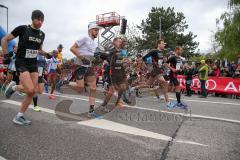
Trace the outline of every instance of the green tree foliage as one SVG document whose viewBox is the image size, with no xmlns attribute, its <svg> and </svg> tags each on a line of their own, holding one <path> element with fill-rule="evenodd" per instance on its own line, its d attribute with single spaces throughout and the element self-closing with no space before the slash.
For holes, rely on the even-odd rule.
<svg viewBox="0 0 240 160">
<path fill-rule="evenodd" d="M 230 60 L 236 60 L 236 58 L 239 54 L 240 56 L 240 0 L 229 0 L 229 5 L 230 9 L 229 11 L 222 14 L 220 18 L 220 19 L 217 20 L 217 23 L 218 29 L 215 35 L 215 39 L 219 44 L 221 48 L 219 52 L 219 56 L 222 58 L 226 58 Z M 223 24 L 223 28 L 220 28 L 219 25 L 221 21 Z"/>
<path fill-rule="evenodd" d="M 160 17 L 161 19 L 161 38 L 165 40 L 168 43 L 167 48 L 169 48 L 169 50 L 174 50 L 176 46 L 181 46 L 185 49 L 184 50 L 183 56 L 188 57 L 190 57 L 194 55 L 194 51 L 195 51 L 199 44 L 198 42 L 194 41 L 195 35 L 191 32 L 186 33 L 185 30 L 189 28 L 186 22 L 184 14 L 180 12 L 174 12 L 174 8 L 172 8 L 168 7 L 167 9 L 155 7 L 153 7 L 148 15 L 148 17 L 146 20 L 142 20 L 142 22 L 140 26 L 137 27 L 142 31 L 142 36 L 137 39 L 138 45 L 138 49 L 140 50 L 144 50 L 153 48 L 155 46 L 155 42 L 160 38 Z"/>
</svg>

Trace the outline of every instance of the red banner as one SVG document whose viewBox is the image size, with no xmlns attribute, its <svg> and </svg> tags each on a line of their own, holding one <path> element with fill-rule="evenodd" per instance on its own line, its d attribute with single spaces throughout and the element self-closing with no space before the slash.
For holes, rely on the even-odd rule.
<svg viewBox="0 0 240 160">
<path fill-rule="evenodd" d="M 231 94 L 236 95 L 240 95 L 240 78 L 219 77 L 218 77 L 209 77 L 207 81 L 206 80 L 206 84 L 207 92 L 210 93 L 214 92 L 216 93 Z M 200 82 L 197 76 L 196 75 L 193 79 L 192 83 L 191 88 L 193 91 L 199 91 L 202 89 L 200 89 L 201 87 Z M 185 76 L 183 76 L 179 75 L 178 78 L 180 85 L 183 90 L 185 90 L 185 85 L 186 83 Z"/>
</svg>

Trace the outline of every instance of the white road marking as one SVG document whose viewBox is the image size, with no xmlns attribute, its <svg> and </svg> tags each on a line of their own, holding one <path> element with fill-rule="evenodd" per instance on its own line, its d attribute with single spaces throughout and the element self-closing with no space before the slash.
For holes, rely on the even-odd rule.
<svg viewBox="0 0 240 160">
<path fill-rule="evenodd" d="M 205 103 L 218 104 L 225 105 L 229 105 L 240 106 L 240 104 L 238 103 L 232 103 L 220 102 L 210 101 L 206 101 L 196 100 L 184 99 L 184 101 L 194 102 Z M 175 98 L 170 98 L 168 99 L 172 99 L 177 100 Z"/>
<path fill-rule="evenodd" d="M 145 137 L 161 140 L 166 141 L 171 141 L 172 139 L 171 137 L 164 135 L 141 129 L 134 127 L 133 127 L 119 123 L 103 119 L 91 119 L 93 120 L 83 121 L 77 122 L 77 124 L 85 126 L 97 128 L 111 131 L 128 134 Z M 175 140 L 175 142 L 180 143 L 196 145 L 207 147 L 208 145 L 203 144 L 191 141 L 179 139 L 180 140 Z M 2 102 L 18 106 L 22 104 L 21 103 L 17 101 L 9 100 L 2 100 Z M 50 109 L 42 108 L 40 109 L 44 112 L 54 114 L 54 111 Z M 32 109 L 33 107 L 31 104 L 30 108 Z"/>
<path fill-rule="evenodd" d="M 144 110 L 158 112 L 171 114 L 184 116 L 186 117 L 199 118 L 213 120 L 223 121 L 227 122 L 236 123 L 240 123 L 240 120 L 229 119 L 218 117 L 207 116 L 203 115 L 191 114 L 191 117 L 190 114 L 175 112 L 166 111 L 158 109 L 153 109 L 141 107 L 136 106 L 132 106 L 124 105 L 126 107 L 130 108 L 134 108 Z M 66 98 L 74 99 L 79 100 L 88 101 L 88 99 L 75 97 L 71 96 L 61 95 L 57 95 L 55 96 Z M 232 105 L 240 105 L 240 104 L 230 103 L 214 102 L 213 103 L 225 104 Z M 206 103 L 210 101 L 198 101 L 199 102 L 204 102 Z M 97 100 L 96 101 L 96 102 L 101 103 L 101 101 Z M 191 100 L 193 101 L 197 101 L 197 100 Z M 191 101 L 190 99 L 189 101 Z"/>
<path fill-rule="evenodd" d="M 240 123 L 240 121 L 238 120 L 229 119 L 216 117 L 208 116 L 201 115 L 191 114 L 191 116 L 188 112 L 187 114 L 185 113 L 173 112 L 161 110 L 147 108 L 134 106 L 128 106 L 126 107 L 133 108 L 134 108 L 142 110 L 146 110 L 151 111 L 164 113 L 176 115 L 180 115 L 185 117 L 198 118 L 213 120 L 223 121 L 227 122 Z"/>
<path fill-rule="evenodd" d="M 0 155 L 0 160 L 7 160 L 1 156 Z"/>
</svg>

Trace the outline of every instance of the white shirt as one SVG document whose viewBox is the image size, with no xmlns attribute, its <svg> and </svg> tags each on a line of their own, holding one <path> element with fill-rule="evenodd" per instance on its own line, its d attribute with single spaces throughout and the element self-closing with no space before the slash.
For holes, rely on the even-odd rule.
<svg viewBox="0 0 240 160">
<path fill-rule="evenodd" d="M 78 46 L 78 50 L 80 54 L 81 55 L 90 60 L 94 55 L 94 53 L 97 47 L 97 45 L 94 41 L 90 36 L 82 36 L 84 37 L 80 37 L 76 42 L 76 43 Z M 79 59 L 75 59 L 75 63 L 79 65 L 85 66 L 87 65 L 83 65 L 83 64 Z"/>
<path fill-rule="evenodd" d="M 47 60 L 47 62 L 49 66 L 48 67 L 48 71 L 52 70 L 56 70 L 57 68 L 57 64 L 58 66 L 59 62 L 56 58 L 52 57 L 52 58 Z"/>
</svg>

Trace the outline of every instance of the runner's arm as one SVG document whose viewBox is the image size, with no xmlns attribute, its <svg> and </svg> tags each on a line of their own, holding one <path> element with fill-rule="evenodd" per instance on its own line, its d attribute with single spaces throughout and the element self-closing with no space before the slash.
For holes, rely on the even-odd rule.
<svg viewBox="0 0 240 160">
<path fill-rule="evenodd" d="M 46 57 L 49 57 L 49 53 L 46 52 L 42 49 L 42 45 L 41 44 L 39 51 L 38 49 L 38 53 Z"/>
<path fill-rule="evenodd" d="M 151 57 L 154 53 L 155 52 L 151 51 L 142 58 L 145 63 L 147 60 L 147 58 Z"/>
<path fill-rule="evenodd" d="M 77 57 L 81 59 L 82 59 L 81 53 L 79 52 L 78 48 L 79 48 L 77 43 L 75 42 L 71 48 L 70 49 L 71 52 Z"/>
<path fill-rule="evenodd" d="M 16 37 L 12 34 L 10 33 L 6 35 L 6 36 L 2 38 L 1 43 L 3 54 L 7 54 L 8 52 L 8 42 Z"/>
</svg>

